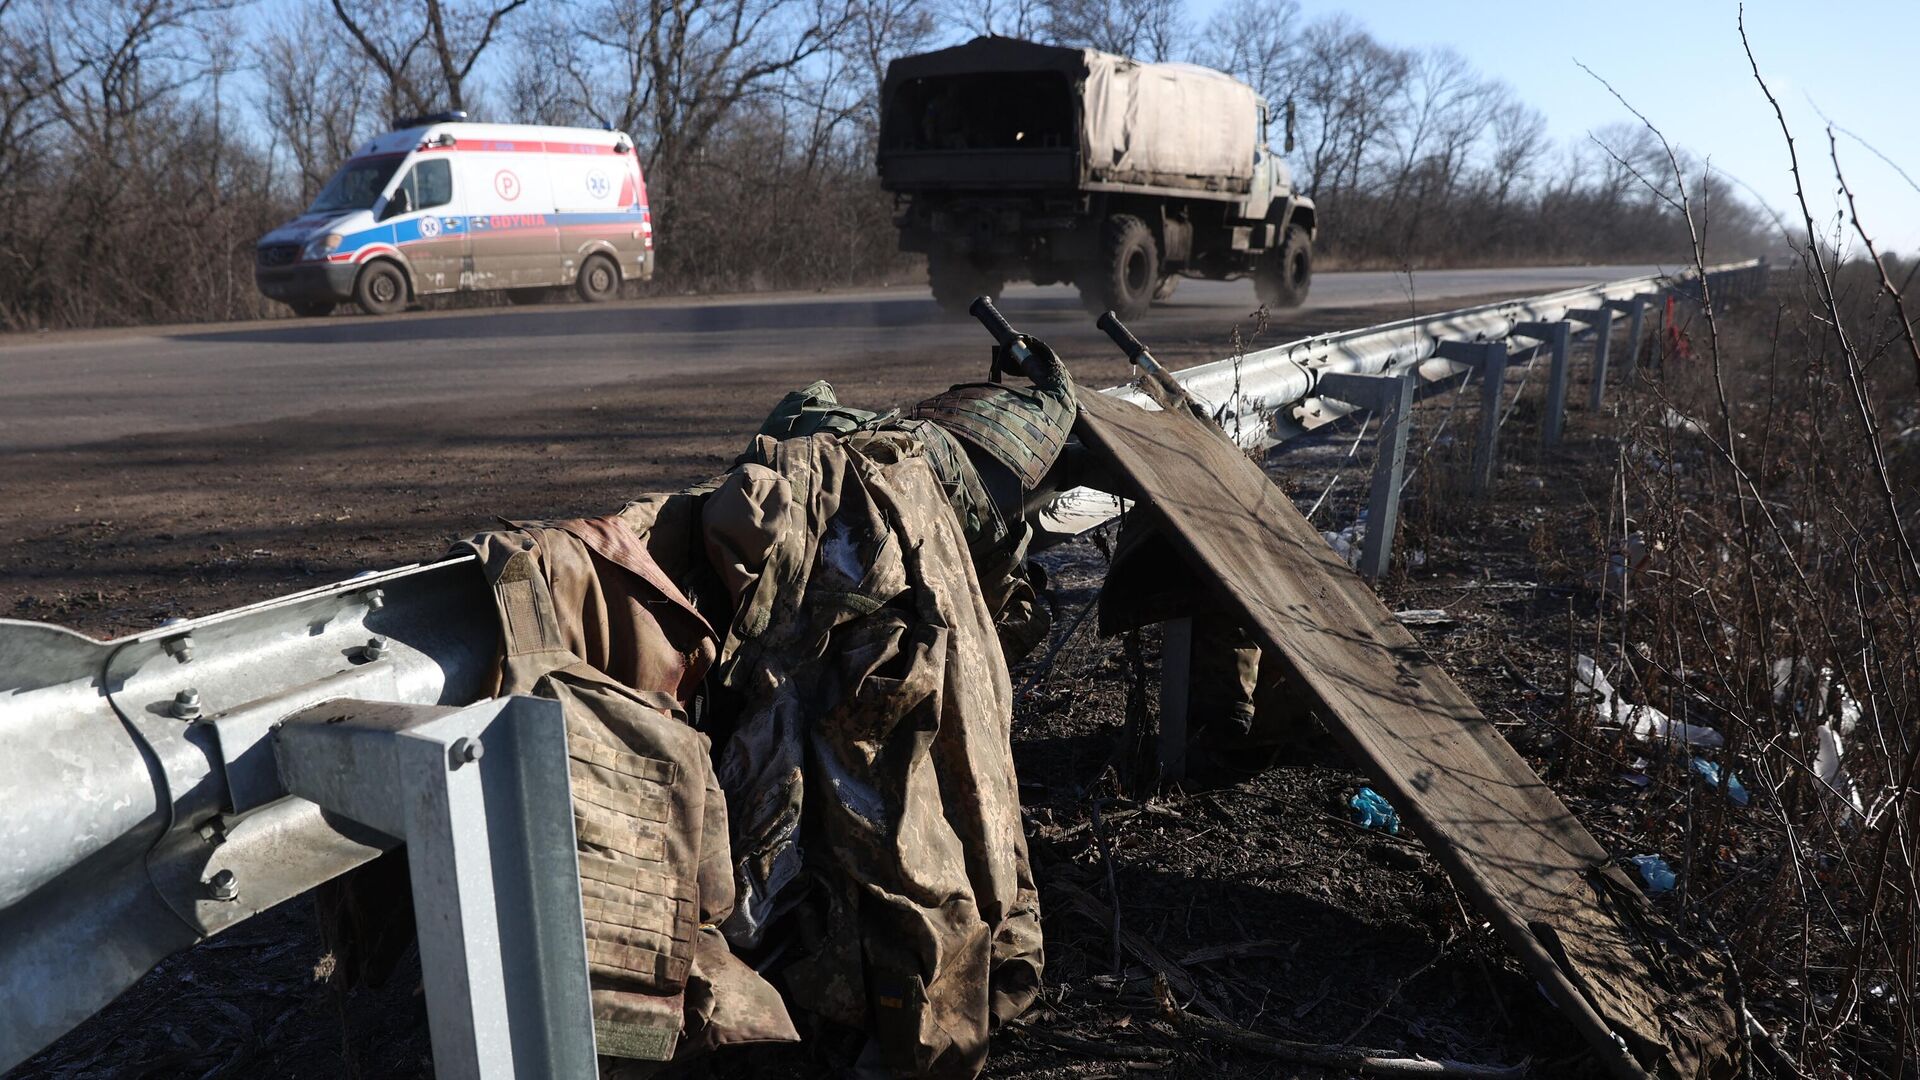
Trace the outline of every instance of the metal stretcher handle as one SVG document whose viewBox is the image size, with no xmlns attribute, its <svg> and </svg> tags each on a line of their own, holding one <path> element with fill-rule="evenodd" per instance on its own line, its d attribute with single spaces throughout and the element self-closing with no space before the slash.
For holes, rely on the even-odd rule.
<svg viewBox="0 0 1920 1080">
<path fill-rule="evenodd" d="M 1018 343 L 1019 335 L 992 302 L 990 297 L 981 294 L 972 302 L 969 311 L 989 332 L 1001 347 L 1010 348 Z"/>
</svg>

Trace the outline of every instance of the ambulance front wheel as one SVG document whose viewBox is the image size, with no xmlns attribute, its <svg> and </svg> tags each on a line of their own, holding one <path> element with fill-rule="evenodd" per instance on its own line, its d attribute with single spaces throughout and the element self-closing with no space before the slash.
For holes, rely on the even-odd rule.
<svg viewBox="0 0 1920 1080">
<path fill-rule="evenodd" d="M 619 269 L 612 259 L 603 254 L 595 254 L 587 258 L 582 265 L 576 283 L 576 290 L 583 301 L 591 303 L 603 302 L 614 298 L 618 291 L 620 280 Z"/>
<path fill-rule="evenodd" d="M 368 264 L 359 274 L 354 289 L 354 301 L 368 315 L 386 315 L 400 312 L 405 306 L 408 298 L 405 278 L 398 266 L 386 260 L 376 260 Z"/>
</svg>

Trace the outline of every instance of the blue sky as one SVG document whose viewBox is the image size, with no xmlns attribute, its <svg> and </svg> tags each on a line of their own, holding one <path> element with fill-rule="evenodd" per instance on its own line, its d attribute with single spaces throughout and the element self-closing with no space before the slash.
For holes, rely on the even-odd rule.
<svg viewBox="0 0 1920 1080">
<path fill-rule="evenodd" d="M 1669 136 L 1756 190 L 1794 228 L 1800 227 L 1785 144 L 1742 52 L 1735 21 L 1738 4 L 1724 0 L 1623 0 L 1575 5 L 1551 0 L 1370 0 L 1364 3 L 1300 0 L 1305 17 L 1347 11 L 1386 43 L 1404 46 L 1451 45 L 1484 72 L 1497 73 L 1546 116 L 1550 132 L 1563 142 L 1632 116 L 1574 62 L 1576 57 L 1606 79 Z M 1793 129 L 1816 223 L 1829 227 L 1840 204 L 1818 108 L 1920 180 L 1920 100 L 1913 82 L 1920 56 L 1920 0 L 1749 0 L 1745 17 L 1754 52 Z M 1920 252 L 1920 193 L 1868 149 L 1842 134 L 1839 157 L 1869 232 L 1884 251 Z M 1194 13 L 1202 18 L 1214 4 L 1195 0 Z"/>
</svg>

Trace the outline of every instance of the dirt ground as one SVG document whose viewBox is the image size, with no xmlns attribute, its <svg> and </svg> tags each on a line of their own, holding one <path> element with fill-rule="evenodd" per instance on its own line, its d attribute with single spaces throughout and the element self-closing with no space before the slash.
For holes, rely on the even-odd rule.
<svg viewBox="0 0 1920 1080">
<path fill-rule="evenodd" d="M 1127 724 L 1129 679 L 1141 680 L 1151 717 L 1158 642 L 1146 633 L 1138 667 L 1083 614 L 1096 593 L 1104 563 L 1099 534 L 1047 552 L 1055 640 L 1016 668 L 1015 750 L 1045 916 L 1047 985 L 1036 1009 L 996 1037 L 988 1075 L 1009 1078 L 1333 1076 L 1278 1054 L 1258 1038 L 1350 1044 L 1556 1076 L 1593 1075 L 1580 1042 L 1415 840 L 1353 825 L 1344 804 L 1365 781 L 1324 735 L 1303 724 L 1277 765 L 1246 779 L 1197 778 L 1164 792 L 1130 782 L 1138 731 Z M 637 381 L 568 400 L 517 399 L 438 415 L 358 414 L 108 444 L 11 463 L 0 513 L 0 612 L 107 636 L 438 553 L 448 539 L 488 527 L 490 513 L 529 519 L 607 512 L 629 494 L 697 481 L 723 468 L 780 394 L 816 376 L 831 379 L 847 402 L 871 406 L 912 401 L 985 370 L 986 346 L 971 354 L 885 364 L 858 357 L 806 374 L 754 372 L 722 383 Z M 1542 452 L 1530 404 L 1539 399 L 1538 373 L 1504 432 L 1505 470 L 1494 496 L 1466 512 L 1459 497 L 1473 398 L 1434 397 L 1417 410 L 1399 565 L 1381 588 L 1391 608 L 1445 608 L 1447 619 L 1414 631 L 1543 773 L 1555 782 L 1568 645 L 1596 598 L 1581 582 L 1594 508 L 1604 503 L 1609 453 L 1598 418 L 1575 412 L 1564 447 Z M 10 1077 L 427 1076 L 423 1001 L 406 971 L 383 990 L 340 994 L 329 988 L 309 905 L 298 899 L 166 962 L 113 1005 Z M 1365 501 L 1372 446 L 1347 431 L 1276 457 L 1272 472 L 1323 530 L 1349 524 Z M 732 1054 L 694 1068 L 719 1077 L 835 1075 L 842 1048 L 830 1042 Z M 1672 793 L 1662 785 L 1636 795 L 1585 784 L 1567 794 L 1608 845 L 1631 855 L 1630 816 Z M 1161 997 L 1254 1036 L 1201 1038 L 1166 1021 Z M 1378 321 L 1385 312 L 1314 312 L 1314 326 L 1273 326 L 1263 341 Z M 1066 357 L 1084 383 L 1103 387 L 1125 378 L 1125 362 L 1112 355 Z M 1220 340 L 1150 342 L 1171 367 L 1219 355 Z"/>
</svg>

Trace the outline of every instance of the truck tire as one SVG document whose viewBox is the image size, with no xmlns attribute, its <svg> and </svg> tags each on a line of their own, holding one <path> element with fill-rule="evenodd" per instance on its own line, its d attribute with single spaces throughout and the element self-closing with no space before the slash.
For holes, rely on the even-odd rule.
<svg viewBox="0 0 1920 1080">
<path fill-rule="evenodd" d="M 966 316 L 974 299 L 983 294 L 998 302 L 1005 286 L 1005 277 L 993 269 L 980 267 L 964 257 L 935 255 L 929 258 L 928 268 L 929 284 L 934 300 L 947 315 Z"/>
<path fill-rule="evenodd" d="M 1301 306 L 1308 294 L 1312 278 L 1311 259 L 1311 240 L 1304 228 L 1297 225 L 1288 225 L 1281 248 L 1264 257 L 1255 272 L 1256 295 L 1262 304 L 1272 308 L 1288 308 Z"/>
<path fill-rule="evenodd" d="M 615 298 L 620 285 L 620 272 L 614 261 L 603 253 L 597 253 L 587 257 L 581 266 L 575 284 L 577 293 L 582 301 L 590 303 L 604 302 Z"/>
<path fill-rule="evenodd" d="M 1102 233 L 1102 257 L 1098 264 L 1085 269 L 1079 283 L 1080 296 L 1090 312 L 1111 310 L 1122 319 L 1136 318 L 1147 310 L 1160 281 L 1159 254 L 1154 234 L 1143 220 L 1133 215 L 1117 214 L 1108 218 Z"/>
<path fill-rule="evenodd" d="M 403 310 L 409 298 L 405 276 L 398 265 L 387 259 L 377 259 L 368 263 L 360 272 L 354 285 L 354 300 L 364 313 L 377 316 L 393 314 Z"/>
</svg>

